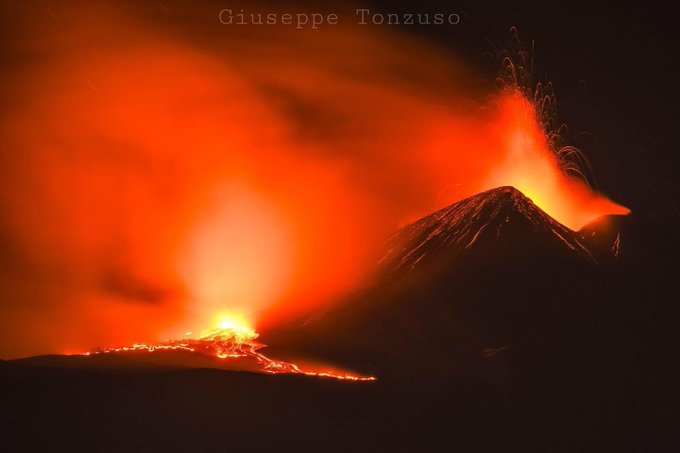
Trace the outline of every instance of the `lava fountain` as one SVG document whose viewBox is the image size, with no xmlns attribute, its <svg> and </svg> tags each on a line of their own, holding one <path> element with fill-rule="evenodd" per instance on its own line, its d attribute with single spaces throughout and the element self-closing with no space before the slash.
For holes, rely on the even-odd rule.
<svg viewBox="0 0 680 453">
<path fill-rule="evenodd" d="M 501 94 L 498 101 L 497 119 L 491 127 L 491 133 L 495 135 L 505 152 L 503 156 L 489 172 L 486 182 L 488 189 L 504 186 L 512 186 L 519 190 L 552 217 L 573 230 L 577 230 L 596 218 L 604 214 L 628 214 L 629 210 L 596 193 L 586 184 L 585 180 L 566 174 L 559 159 L 558 150 L 554 150 L 540 121 L 536 105 L 517 89 L 508 89 Z"/>
</svg>

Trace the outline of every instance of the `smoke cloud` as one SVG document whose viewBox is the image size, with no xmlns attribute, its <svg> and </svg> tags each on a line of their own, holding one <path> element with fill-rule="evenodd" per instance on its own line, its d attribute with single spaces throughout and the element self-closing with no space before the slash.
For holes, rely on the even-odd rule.
<svg viewBox="0 0 680 453">
<path fill-rule="evenodd" d="M 280 24 L 271 27 L 226 25 L 219 23 L 220 4 L 209 2 L 75 2 L 60 4 L 30 1 L 1 7 L 3 25 L 0 124 L 0 357 L 86 350 L 93 346 L 160 340 L 204 327 L 229 312 L 256 326 L 325 304 L 357 283 L 372 261 L 372 249 L 397 227 L 459 199 L 497 185 L 516 185 L 560 221 L 575 228 L 597 215 L 622 209 L 560 174 L 524 101 L 487 90 L 462 62 L 433 45 L 389 28 L 345 24 L 300 30 Z M 281 12 L 280 8 L 261 5 L 260 10 Z"/>
</svg>

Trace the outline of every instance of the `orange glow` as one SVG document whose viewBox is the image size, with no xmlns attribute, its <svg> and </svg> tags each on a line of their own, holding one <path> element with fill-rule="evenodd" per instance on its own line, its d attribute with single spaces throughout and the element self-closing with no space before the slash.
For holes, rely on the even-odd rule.
<svg viewBox="0 0 680 453">
<path fill-rule="evenodd" d="M 291 27 L 222 26 L 210 2 L 163 1 L 163 9 L 155 2 L 77 1 L 46 5 L 39 1 L 5 3 L 0 11 L 12 27 L 7 59 L 0 73 L 3 106 L 0 112 L 0 309 L 0 358 L 85 349 L 97 344 L 155 344 L 213 324 L 215 313 L 226 313 L 255 331 L 331 303 L 356 286 L 374 263 L 372 252 L 399 226 L 470 195 L 501 185 L 515 185 L 559 221 L 574 229 L 599 215 L 626 212 L 623 208 L 562 175 L 537 124 L 531 105 L 518 96 L 493 92 L 462 62 L 435 46 L 399 34 L 394 27 L 365 27 L 342 24 L 309 34 Z"/>
<path fill-rule="evenodd" d="M 179 262 L 180 273 L 186 283 L 191 301 L 185 324 L 194 329 L 207 324 L 218 314 L 218 323 L 223 326 L 252 324 L 255 316 L 284 290 L 290 277 L 290 270 L 294 259 L 292 247 L 293 239 L 286 229 L 287 221 L 272 202 L 256 192 L 243 187 L 230 187 L 217 191 L 220 195 L 203 217 L 197 220 L 195 229 L 191 233 Z"/>
<path fill-rule="evenodd" d="M 573 230 L 577 230 L 594 219 L 605 214 L 627 214 L 629 210 L 603 197 L 593 193 L 583 182 L 566 176 L 561 169 L 557 158 L 549 147 L 545 134 L 537 120 L 534 106 L 518 92 L 510 91 L 502 96 L 499 102 L 499 116 L 492 129 L 505 151 L 505 157 L 499 161 L 489 175 L 487 184 L 489 188 L 507 185 L 515 187 L 551 216 Z"/>
</svg>

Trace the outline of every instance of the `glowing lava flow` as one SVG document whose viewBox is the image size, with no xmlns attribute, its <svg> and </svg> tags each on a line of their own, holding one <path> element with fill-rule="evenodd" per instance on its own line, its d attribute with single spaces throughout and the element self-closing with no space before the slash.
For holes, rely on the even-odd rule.
<svg viewBox="0 0 680 453">
<path fill-rule="evenodd" d="M 263 372 L 271 374 L 298 374 L 307 376 L 324 377 L 352 381 L 376 381 L 375 377 L 352 374 L 338 371 L 305 369 L 295 364 L 270 358 L 258 351 L 266 346 L 254 340 L 259 336 L 255 331 L 245 326 L 233 324 L 226 327 L 215 328 L 204 333 L 197 339 L 188 338 L 152 344 L 135 344 L 131 346 L 111 348 L 99 348 L 81 355 L 87 356 L 135 351 L 145 351 L 151 353 L 158 351 L 183 351 L 211 356 L 220 359 L 240 359 L 250 358 L 255 359 L 258 365 Z"/>
</svg>

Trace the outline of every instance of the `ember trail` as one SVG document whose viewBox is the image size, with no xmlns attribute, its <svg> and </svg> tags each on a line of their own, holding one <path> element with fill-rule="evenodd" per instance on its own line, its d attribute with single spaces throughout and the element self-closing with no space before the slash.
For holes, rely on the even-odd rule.
<svg viewBox="0 0 680 453">
<path fill-rule="evenodd" d="M 310 376 L 332 378 L 340 380 L 357 381 L 376 381 L 375 377 L 330 370 L 314 370 L 291 363 L 270 358 L 259 351 L 267 346 L 256 341 L 258 334 L 252 329 L 243 325 L 231 323 L 206 331 L 197 338 L 190 338 L 150 344 L 139 343 L 131 346 L 98 348 L 81 354 L 87 356 L 138 351 L 152 353 L 162 351 L 183 351 L 217 358 L 221 360 L 250 358 L 255 360 L 262 372 L 270 374 L 296 374 Z"/>
</svg>

